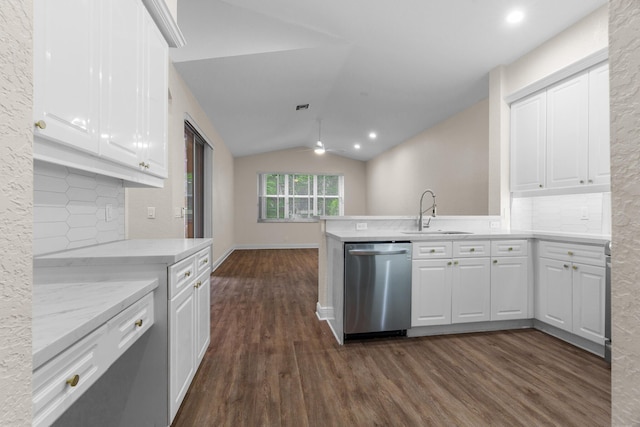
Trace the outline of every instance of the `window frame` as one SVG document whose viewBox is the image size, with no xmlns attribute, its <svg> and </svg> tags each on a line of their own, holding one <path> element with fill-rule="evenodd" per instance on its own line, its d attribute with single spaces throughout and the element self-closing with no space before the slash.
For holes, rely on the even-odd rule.
<svg viewBox="0 0 640 427">
<path fill-rule="evenodd" d="M 328 173 L 275 172 L 258 172 L 257 177 L 257 219 L 258 223 L 309 222 L 317 222 L 321 216 L 344 216 L 344 174 Z M 318 194 L 318 184 L 321 177 L 338 177 L 338 195 Z M 322 215 L 318 215 L 318 202 L 321 199 L 325 200 L 322 207 L 326 208 L 326 200 L 338 199 L 338 215 L 326 215 L 326 211 Z M 274 175 L 284 177 L 283 190 L 281 194 L 279 190 L 281 186 L 280 182 L 276 183 L 277 194 L 267 194 L 267 185 L 268 177 Z M 307 194 L 296 194 L 294 181 L 296 176 L 310 177 Z M 268 198 L 275 198 L 279 201 L 276 208 L 278 217 L 282 208 L 283 218 L 266 218 L 267 212 L 267 202 Z M 306 216 L 298 216 L 295 211 L 295 200 L 308 200 L 308 207 Z M 283 206 L 279 205 L 282 199 Z"/>
</svg>

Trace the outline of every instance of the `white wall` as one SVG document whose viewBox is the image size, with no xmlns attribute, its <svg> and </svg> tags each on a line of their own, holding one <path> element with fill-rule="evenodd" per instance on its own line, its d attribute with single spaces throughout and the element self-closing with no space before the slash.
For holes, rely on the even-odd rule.
<svg viewBox="0 0 640 427">
<path fill-rule="evenodd" d="M 0 263 L 0 339 L 0 426 L 31 426 L 31 354 L 32 222 L 32 143 L 33 139 L 32 86 L 32 1 L 3 1 L 0 10 L 0 55 L 2 66 L 0 74 L 0 183 L 0 252 L 2 256 Z"/>
<path fill-rule="evenodd" d="M 612 396 L 612 426 L 640 426 L 640 281 L 640 253 L 638 249 L 640 202 L 640 104 L 638 96 L 640 92 L 640 1 L 612 0 L 610 4 L 610 80 L 611 102 L 611 154 L 613 219 L 612 316 L 613 335 Z"/>
<path fill-rule="evenodd" d="M 405 142 L 387 151 L 367 162 L 367 215 L 418 215 L 420 194 L 429 187 L 437 195 L 438 215 L 488 215 L 488 131 L 489 105 L 488 100 L 483 100 L 458 114 L 428 129 Z"/>
<path fill-rule="evenodd" d="M 162 189 L 128 188 L 126 192 L 127 214 L 127 238 L 177 238 L 184 237 L 184 218 L 174 217 L 174 209 L 185 206 L 185 177 L 184 160 L 185 156 L 184 127 L 185 113 L 192 117 L 206 138 L 214 144 L 213 183 L 212 187 L 213 211 L 212 225 L 214 241 L 213 250 L 213 259 L 217 260 L 225 255 L 234 245 L 233 227 L 234 221 L 233 209 L 234 203 L 234 194 L 233 157 L 188 87 L 171 63 L 169 69 L 169 92 L 171 96 L 169 103 L 168 124 L 169 176 Z M 156 207 L 156 219 L 147 219 L 147 207 Z"/>
<path fill-rule="evenodd" d="M 328 152 L 321 156 L 303 147 L 250 156 L 235 158 L 235 231 L 236 243 L 241 247 L 288 247 L 295 246 L 318 247 L 320 239 L 320 231 L 318 223 L 257 223 L 257 174 L 265 172 L 284 172 L 344 174 L 345 207 L 344 212 L 346 216 L 366 214 L 365 179 L 365 163 L 332 154 Z"/>
</svg>

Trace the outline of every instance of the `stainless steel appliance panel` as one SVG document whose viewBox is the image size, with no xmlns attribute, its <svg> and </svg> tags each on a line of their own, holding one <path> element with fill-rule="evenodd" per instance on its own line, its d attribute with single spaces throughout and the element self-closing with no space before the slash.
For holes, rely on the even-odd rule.
<svg viewBox="0 0 640 427">
<path fill-rule="evenodd" d="M 345 275 L 344 334 L 356 334 L 404 330 L 409 329 L 411 321 L 411 258 L 412 244 L 408 243 L 369 243 L 345 244 Z"/>
</svg>

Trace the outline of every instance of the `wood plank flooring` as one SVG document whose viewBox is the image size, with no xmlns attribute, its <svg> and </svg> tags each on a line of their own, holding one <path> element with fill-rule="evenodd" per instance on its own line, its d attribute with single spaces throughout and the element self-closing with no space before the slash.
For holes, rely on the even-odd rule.
<svg viewBox="0 0 640 427">
<path fill-rule="evenodd" d="M 384 339 L 351 342 L 342 347 L 337 344 L 327 324 L 318 320 L 314 312 L 317 299 L 317 250 L 255 250 L 235 251 L 213 274 L 211 282 L 211 345 L 177 416 L 172 426 L 553 426 L 610 426 L 610 367 L 601 359 L 536 330 L 525 330 L 416 338 Z"/>
</svg>

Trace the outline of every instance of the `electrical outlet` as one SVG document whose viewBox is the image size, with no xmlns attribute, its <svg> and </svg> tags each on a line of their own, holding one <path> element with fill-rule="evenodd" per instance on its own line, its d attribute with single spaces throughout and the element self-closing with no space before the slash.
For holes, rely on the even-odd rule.
<svg viewBox="0 0 640 427">
<path fill-rule="evenodd" d="M 356 223 L 356 230 L 360 231 L 367 230 L 367 223 Z"/>
<path fill-rule="evenodd" d="M 581 212 L 581 220 L 588 220 L 589 218 L 589 214 L 588 207 L 582 207 Z"/>
<path fill-rule="evenodd" d="M 105 207 L 105 221 L 108 222 L 112 221 L 113 219 L 113 205 L 111 204 L 106 204 Z"/>
<path fill-rule="evenodd" d="M 148 207 L 147 210 L 147 218 L 150 219 L 155 219 L 156 217 L 156 211 L 155 207 Z"/>
<path fill-rule="evenodd" d="M 174 217 L 176 218 L 180 218 L 184 217 L 184 208 L 182 207 L 174 207 Z"/>
</svg>

